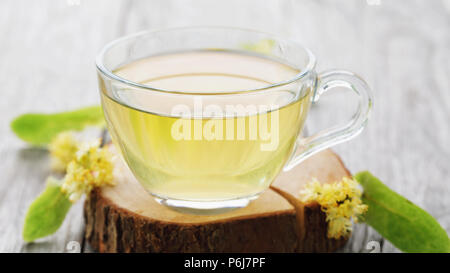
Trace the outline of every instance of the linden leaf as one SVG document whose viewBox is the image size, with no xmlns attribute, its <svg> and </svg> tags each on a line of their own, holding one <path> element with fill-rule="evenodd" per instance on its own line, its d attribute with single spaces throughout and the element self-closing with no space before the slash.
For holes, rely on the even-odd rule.
<svg viewBox="0 0 450 273">
<path fill-rule="evenodd" d="M 258 53 L 269 55 L 271 54 L 276 44 L 274 40 L 268 39 L 264 39 L 254 43 L 252 43 L 242 44 L 241 47 L 246 50 L 251 51 Z"/>
<path fill-rule="evenodd" d="M 31 113 L 22 115 L 13 120 L 11 124 L 11 128 L 18 137 L 27 142 L 33 145 L 43 145 L 47 144 L 60 132 L 73 130 L 78 131 L 89 125 L 103 125 L 104 119 L 101 106 L 92 106 L 73 111 L 50 114 L 45 114 Z"/>
<path fill-rule="evenodd" d="M 447 233 L 431 215 L 405 198 L 391 190 L 369 172 L 365 171 L 355 175 L 355 179 L 363 186 L 364 192 L 362 197 L 364 203 L 368 205 L 368 210 L 364 216 L 364 221 L 378 231 L 384 237 L 401 250 L 405 252 L 450 252 L 450 240 Z"/>
<path fill-rule="evenodd" d="M 27 243 L 52 234 L 57 231 L 63 222 L 67 213 L 69 210 L 72 204 L 64 193 L 61 192 L 61 181 L 49 176 L 46 183 L 46 187 L 39 197 L 35 199 L 28 209 L 25 219 L 22 236 Z"/>
</svg>

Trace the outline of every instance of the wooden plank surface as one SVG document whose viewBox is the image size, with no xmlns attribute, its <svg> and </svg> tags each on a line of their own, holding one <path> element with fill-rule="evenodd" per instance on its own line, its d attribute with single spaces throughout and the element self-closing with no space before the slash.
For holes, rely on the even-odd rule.
<svg viewBox="0 0 450 273">
<path fill-rule="evenodd" d="M 352 172 L 369 169 L 391 187 L 430 212 L 450 232 L 450 185 L 447 180 L 450 172 L 450 92 L 450 0 L 415 1 L 359 0 L 344 1 L 326 0 L 277 0 L 217 1 L 200 0 L 116 1 L 100 0 L 93 1 L 81 0 L 51 1 L 2 0 L 0 4 L 0 93 L 3 98 L 0 102 L 0 156 L 2 160 L 0 167 L 0 252 L 77 252 L 89 250 L 83 243 L 83 226 L 81 202 L 72 209 L 68 218 L 58 233 L 37 243 L 25 245 L 21 238 L 21 227 L 26 209 L 35 196 L 43 189 L 45 178 L 49 175 L 48 156 L 45 150 L 29 148 L 11 133 L 8 122 L 18 114 L 33 111 L 58 111 L 99 103 L 94 63 L 95 54 L 107 42 L 122 35 L 142 30 L 194 25 L 224 25 L 258 29 L 279 34 L 301 42 L 315 52 L 319 61 L 318 69 L 343 68 L 357 72 L 369 82 L 375 97 L 375 106 L 368 128 L 356 139 L 335 148 Z M 334 92 L 313 107 L 307 125 L 311 133 L 349 117 L 353 101 L 344 98 L 345 92 Z M 359 224 L 343 252 L 398 251 L 367 226 Z"/>
</svg>

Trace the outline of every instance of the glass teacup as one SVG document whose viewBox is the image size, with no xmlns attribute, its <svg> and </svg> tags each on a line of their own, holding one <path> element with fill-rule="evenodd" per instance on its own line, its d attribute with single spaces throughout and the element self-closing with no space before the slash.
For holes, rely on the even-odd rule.
<svg viewBox="0 0 450 273">
<path fill-rule="evenodd" d="M 113 41 L 102 50 L 97 59 L 100 91 L 107 125 L 115 145 L 142 186 L 162 204 L 180 209 L 193 210 L 222 211 L 226 209 L 243 207 L 269 187 L 281 170 L 288 171 L 312 154 L 356 136 L 365 127 L 372 104 L 369 87 L 361 78 L 348 71 L 333 71 L 317 74 L 315 70 L 315 58 L 309 50 L 293 42 L 265 33 L 234 28 L 214 27 L 194 27 L 151 32 L 143 32 Z M 307 138 L 300 137 L 311 103 L 318 100 L 322 94 L 336 87 L 351 89 L 358 99 L 358 108 L 352 119 L 344 125 L 325 130 Z"/>
</svg>

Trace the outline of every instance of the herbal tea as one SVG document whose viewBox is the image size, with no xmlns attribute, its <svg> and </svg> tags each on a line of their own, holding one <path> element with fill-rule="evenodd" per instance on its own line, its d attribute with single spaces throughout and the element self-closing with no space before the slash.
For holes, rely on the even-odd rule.
<svg viewBox="0 0 450 273">
<path fill-rule="evenodd" d="M 102 102 L 110 134 L 134 174 L 147 191 L 160 198 L 199 201 L 212 201 L 237 199 L 257 195 L 268 187 L 290 156 L 305 119 L 310 103 L 310 90 L 290 90 L 291 86 L 287 85 L 263 96 L 255 96 L 247 90 L 267 87 L 271 84 L 293 78 L 299 71 L 275 60 L 237 52 L 212 50 L 173 53 L 145 58 L 125 65 L 115 70 L 115 74 L 125 79 L 152 87 L 156 90 L 131 91 L 126 88 L 109 91 L 101 85 Z M 226 99 L 236 91 L 242 91 L 239 101 Z"/>
</svg>

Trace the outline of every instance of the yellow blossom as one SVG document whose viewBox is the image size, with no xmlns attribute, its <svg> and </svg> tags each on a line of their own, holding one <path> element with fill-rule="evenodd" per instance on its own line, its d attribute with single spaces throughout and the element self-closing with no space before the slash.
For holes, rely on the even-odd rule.
<svg viewBox="0 0 450 273">
<path fill-rule="evenodd" d="M 83 194 L 87 194 L 95 187 L 99 187 L 109 185 L 114 185 L 113 180 L 113 169 L 112 156 L 107 148 L 99 148 L 100 141 L 96 141 L 91 143 L 83 143 L 78 151 L 77 151 L 75 159 L 70 162 L 67 168 L 67 173 L 63 181 L 62 187 L 62 191 L 68 195 L 71 202 L 76 202 Z"/>
<path fill-rule="evenodd" d="M 51 157 L 51 166 L 53 170 L 58 172 L 62 172 L 66 171 L 67 166 L 75 157 L 78 147 L 79 143 L 71 132 L 62 132 L 53 139 L 49 145 L 49 149 Z"/>
<path fill-rule="evenodd" d="M 328 223 L 328 237 L 337 239 L 341 237 L 348 237 L 352 229 L 352 218 L 356 222 L 358 216 L 364 214 L 367 210 L 367 205 L 363 204 L 361 200 L 361 192 L 356 181 L 345 176 L 342 181 L 331 183 L 322 184 L 314 178 L 310 183 L 309 182 L 300 193 L 303 202 L 316 202 L 320 205 L 322 210 L 326 213 L 326 220 Z"/>
</svg>

